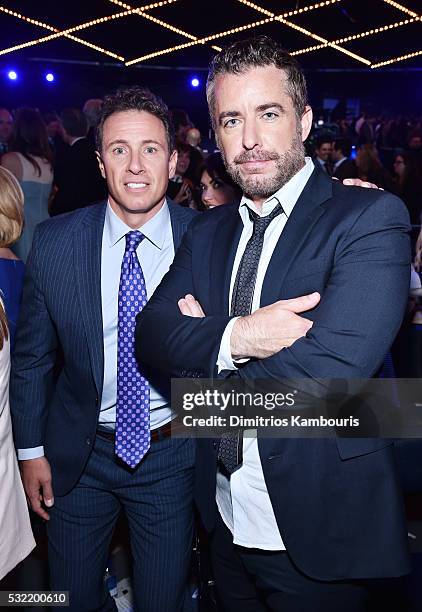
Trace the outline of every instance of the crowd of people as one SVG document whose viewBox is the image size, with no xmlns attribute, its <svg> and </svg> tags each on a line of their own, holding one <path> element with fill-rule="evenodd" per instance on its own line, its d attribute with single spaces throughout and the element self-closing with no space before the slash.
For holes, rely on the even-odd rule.
<svg viewBox="0 0 422 612">
<path fill-rule="evenodd" d="M 207 85 L 207 100 L 219 150 L 203 151 L 200 132 L 183 109 L 169 110 L 157 96 L 142 87 L 127 88 L 77 107 L 43 115 L 35 108 L 0 109 L 0 471 L 6 475 L 8 506 L 0 504 L 0 580 L 33 549 L 34 544 L 25 504 L 25 494 L 33 514 L 47 523 L 51 590 L 70 591 L 70 610 L 116 610 L 104 579 L 110 542 L 120 511 L 126 512 L 132 546 L 134 606 L 141 612 L 185 611 L 194 526 L 194 497 L 204 530 L 220 610 L 325 612 L 374 610 L 380 583 L 411 572 L 401 481 L 395 467 L 392 441 L 374 438 L 272 439 L 238 430 L 222 434 L 221 440 L 172 437 L 170 424 L 176 417 L 169 400 L 169 378 L 304 379 L 370 378 L 380 373 L 387 357 L 400 376 L 421 377 L 421 279 L 422 142 L 420 122 L 376 121 L 363 115 L 330 131 L 314 125 L 301 66 L 272 39 L 260 37 L 232 44 L 213 58 Z M 9 412 L 9 350 L 13 355 L 10 391 L 14 447 Z M 411 254 L 409 215 L 417 235 Z"/>
</svg>

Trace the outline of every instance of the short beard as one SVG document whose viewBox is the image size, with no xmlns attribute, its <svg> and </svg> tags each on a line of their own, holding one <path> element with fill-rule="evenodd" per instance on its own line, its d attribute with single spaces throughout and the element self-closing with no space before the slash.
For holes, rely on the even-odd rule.
<svg viewBox="0 0 422 612">
<path fill-rule="evenodd" d="M 261 150 L 259 151 L 245 151 L 236 157 L 230 165 L 224 155 L 224 150 L 220 147 L 221 152 L 227 171 L 235 183 L 239 185 L 244 195 L 250 199 L 266 199 L 275 193 L 283 186 L 304 166 L 305 160 L 305 149 L 303 144 L 301 131 L 299 122 L 290 149 L 282 154 L 272 151 Z M 275 160 L 276 174 L 270 177 L 258 174 L 245 177 L 241 174 L 239 164 L 245 162 L 254 160 Z"/>
</svg>

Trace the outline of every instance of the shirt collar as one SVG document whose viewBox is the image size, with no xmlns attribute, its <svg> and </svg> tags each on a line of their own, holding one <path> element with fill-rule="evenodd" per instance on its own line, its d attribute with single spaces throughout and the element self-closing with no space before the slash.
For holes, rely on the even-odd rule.
<svg viewBox="0 0 422 612">
<path fill-rule="evenodd" d="M 254 203 L 243 195 L 239 207 L 239 213 L 244 223 L 250 218 L 246 207 L 248 207 L 260 216 L 266 216 L 272 212 L 279 201 L 288 218 L 289 217 L 302 191 L 309 179 L 314 169 L 314 165 L 310 157 L 305 157 L 305 164 L 290 180 L 271 196 L 265 200 L 262 206 L 262 210 L 258 210 Z"/>
<path fill-rule="evenodd" d="M 167 235 L 167 231 L 171 224 L 170 214 L 166 199 L 159 211 L 146 223 L 137 229 L 155 246 L 161 250 L 164 246 Z M 123 222 L 116 214 L 111 207 L 110 202 L 108 202 L 106 212 L 104 230 L 109 246 L 112 247 L 123 238 L 129 232 L 135 230 Z"/>
</svg>

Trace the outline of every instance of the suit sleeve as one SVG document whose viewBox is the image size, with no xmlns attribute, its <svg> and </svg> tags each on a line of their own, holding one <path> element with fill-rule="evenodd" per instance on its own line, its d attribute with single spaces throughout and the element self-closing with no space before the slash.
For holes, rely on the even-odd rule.
<svg viewBox="0 0 422 612">
<path fill-rule="evenodd" d="M 136 336 L 136 346 L 137 356 L 140 361 L 150 367 L 167 372 L 174 377 L 210 377 L 214 376 L 222 336 L 227 324 L 230 320 L 230 316 L 207 316 L 203 318 L 197 318 L 181 315 L 177 302 L 188 293 L 195 295 L 192 270 L 192 245 L 196 224 L 195 219 L 190 224 L 177 251 L 172 265 L 147 305 L 137 317 Z"/>
<path fill-rule="evenodd" d="M 251 361 L 238 372 L 240 376 L 246 378 L 342 378 L 369 378 L 378 370 L 400 327 L 407 303 L 410 278 L 410 249 L 408 215 L 401 201 L 393 196 L 385 193 L 371 205 L 364 209 L 351 228 L 338 245 L 335 261 L 328 283 L 317 308 L 304 316 L 314 321 L 314 325 L 305 337 L 298 340 L 293 345 L 266 359 Z"/>
<path fill-rule="evenodd" d="M 401 323 L 407 301 L 410 273 L 410 251 L 408 215 L 401 201 L 393 196 L 383 193 L 364 209 L 337 245 L 335 261 L 319 306 L 306 316 L 314 321 L 314 325 L 306 337 L 266 359 L 250 361 L 235 374 L 245 378 L 287 378 L 300 379 L 371 377 L 376 372 L 390 347 Z M 189 376 L 193 371 L 212 378 L 216 373 L 215 366 L 223 333 L 230 317 L 219 316 L 197 319 L 181 316 L 176 302 L 187 293 L 194 293 L 192 277 L 192 245 L 194 224 L 192 224 L 169 272 L 145 309 L 138 317 L 137 337 L 139 356 L 150 365 L 161 368 L 174 376 Z"/>
<path fill-rule="evenodd" d="M 40 276 L 39 253 L 38 254 L 40 232 L 38 228 L 34 235 L 32 248 L 27 264 L 23 292 L 22 304 L 18 322 L 15 350 L 13 354 L 10 387 L 10 402 L 16 448 L 22 449 L 39 447 L 44 445 L 44 434 L 48 411 L 48 403 L 53 387 L 53 369 L 55 364 L 58 342 L 56 332 L 48 312 Z"/>
</svg>

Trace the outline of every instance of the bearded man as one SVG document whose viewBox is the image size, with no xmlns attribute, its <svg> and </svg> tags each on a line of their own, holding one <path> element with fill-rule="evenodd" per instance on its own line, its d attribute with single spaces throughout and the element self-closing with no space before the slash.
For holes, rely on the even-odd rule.
<svg viewBox="0 0 422 612">
<path fill-rule="evenodd" d="M 213 59 L 206 89 L 210 113 L 227 169 L 244 192 L 239 206 L 222 206 L 192 221 L 168 274 L 138 317 L 137 341 L 140 360 L 175 377 L 239 377 L 243 379 L 294 379 L 369 378 L 377 372 L 399 328 L 406 304 L 410 275 L 409 220 L 402 202 L 386 192 L 341 185 L 305 156 L 303 144 L 312 127 L 312 111 L 308 104 L 304 75 L 295 60 L 271 39 L 260 37 L 231 44 Z M 399 576 L 409 572 L 406 524 L 389 439 L 268 439 L 258 431 L 252 435 L 223 435 L 222 440 L 198 439 L 196 466 L 196 501 L 203 522 L 211 537 L 211 551 L 217 588 L 223 610 L 309 612 L 366 611 L 374 580 Z"/>
</svg>

